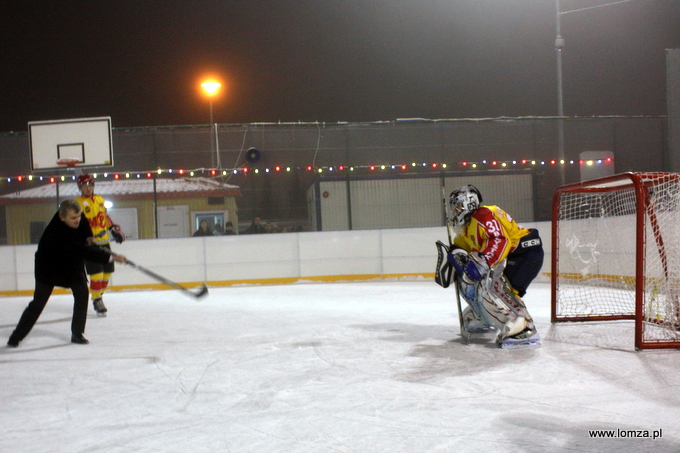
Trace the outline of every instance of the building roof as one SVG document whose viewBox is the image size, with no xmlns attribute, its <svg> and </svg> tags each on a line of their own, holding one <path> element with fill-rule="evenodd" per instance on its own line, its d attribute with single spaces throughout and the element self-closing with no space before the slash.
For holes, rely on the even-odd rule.
<svg viewBox="0 0 680 453">
<path fill-rule="evenodd" d="M 241 195 L 239 186 L 223 183 L 216 180 L 200 177 L 168 179 L 155 178 L 155 189 L 156 197 L 161 199 L 176 198 L 214 197 L 231 197 Z M 59 199 L 76 198 L 80 196 L 80 192 L 75 181 L 50 183 L 37 187 L 0 196 L 0 205 L 24 203 L 44 203 L 57 198 L 57 188 Z M 139 179 L 123 179 L 108 181 L 95 181 L 95 193 L 102 196 L 106 199 L 118 200 L 149 199 L 154 197 L 154 178 L 141 178 Z"/>
</svg>

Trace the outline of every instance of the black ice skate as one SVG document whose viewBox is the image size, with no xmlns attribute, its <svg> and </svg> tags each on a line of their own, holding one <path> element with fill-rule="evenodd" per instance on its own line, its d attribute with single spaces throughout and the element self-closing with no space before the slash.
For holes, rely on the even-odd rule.
<svg viewBox="0 0 680 453">
<path fill-rule="evenodd" d="M 93 305 L 98 317 L 106 317 L 107 315 L 107 309 L 105 306 L 101 297 L 100 297 L 93 299 Z"/>
</svg>

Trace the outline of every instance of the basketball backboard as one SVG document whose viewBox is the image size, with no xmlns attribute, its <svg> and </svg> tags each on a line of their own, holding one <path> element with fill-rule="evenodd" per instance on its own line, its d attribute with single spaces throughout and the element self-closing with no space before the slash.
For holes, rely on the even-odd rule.
<svg viewBox="0 0 680 453">
<path fill-rule="evenodd" d="M 54 170 L 65 167 L 56 164 L 57 160 L 67 158 L 76 158 L 80 161 L 75 167 L 109 167 L 113 165 L 111 117 L 90 118 L 28 122 L 32 171 Z"/>
</svg>

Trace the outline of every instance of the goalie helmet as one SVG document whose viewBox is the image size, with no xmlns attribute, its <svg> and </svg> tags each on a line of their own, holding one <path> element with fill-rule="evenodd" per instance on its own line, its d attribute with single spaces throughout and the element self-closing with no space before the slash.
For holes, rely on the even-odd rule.
<svg viewBox="0 0 680 453">
<path fill-rule="evenodd" d="M 77 184 L 79 189 L 84 185 L 89 185 L 94 186 L 95 182 L 94 178 L 91 175 L 87 174 L 81 174 L 77 179 Z"/>
<path fill-rule="evenodd" d="M 468 222 L 473 214 L 479 207 L 482 201 L 482 196 L 478 189 L 472 185 L 468 185 L 456 189 L 451 192 L 449 200 L 450 212 L 450 220 L 455 227 L 462 226 Z"/>
</svg>

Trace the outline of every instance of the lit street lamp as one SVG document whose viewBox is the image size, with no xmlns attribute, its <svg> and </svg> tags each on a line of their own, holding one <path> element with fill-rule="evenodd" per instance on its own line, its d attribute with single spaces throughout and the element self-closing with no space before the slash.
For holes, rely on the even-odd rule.
<svg viewBox="0 0 680 453">
<path fill-rule="evenodd" d="M 211 146 L 215 152 L 216 160 L 216 165 L 218 169 L 221 169 L 221 163 L 219 153 L 219 149 L 217 131 L 216 125 L 213 119 L 213 105 L 212 100 L 214 96 L 216 96 L 218 92 L 221 87 L 221 83 L 217 82 L 213 80 L 209 80 L 202 83 L 201 82 L 201 86 L 205 92 L 208 97 L 210 105 L 210 124 L 214 131 L 214 134 L 211 134 Z"/>
</svg>

